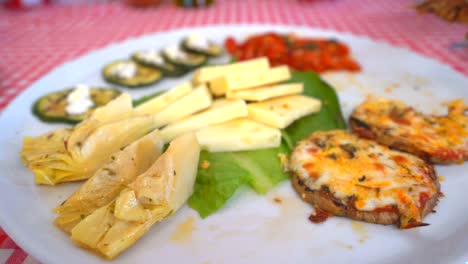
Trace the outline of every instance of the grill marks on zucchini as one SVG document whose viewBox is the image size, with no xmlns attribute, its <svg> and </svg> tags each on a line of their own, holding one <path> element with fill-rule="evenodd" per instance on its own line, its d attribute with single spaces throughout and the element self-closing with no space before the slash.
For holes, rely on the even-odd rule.
<svg viewBox="0 0 468 264">
<path fill-rule="evenodd" d="M 194 69 L 203 65 L 208 61 L 208 57 L 202 54 L 193 53 L 191 52 L 187 52 L 179 48 L 178 49 L 178 53 L 184 55 L 178 57 L 174 56 L 168 52 L 168 49 L 173 49 L 176 47 L 171 47 L 167 48 L 162 51 L 162 55 L 166 61 L 170 62 L 171 63 L 188 71 Z"/>
<path fill-rule="evenodd" d="M 90 89 L 90 97 L 94 104 L 86 113 L 78 115 L 71 115 L 66 112 L 67 100 L 68 95 L 73 91 L 73 88 L 47 94 L 41 97 L 34 103 L 32 111 L 34 115 L 44 122 L 55 123 L 67 123 L 74 124 L 79 122 L 88 116 L 94 108 L 104 105 L 115 98 L 120 94 L 120 91 L 110 88 L 99 88 L 95 87 Z"/>
<path fill-rule="evenodd" d="M 179 77 L 184 75 L 190 71 L 207 63 L 209 57 L 216 57 L 223 54 L 223 48 L 213 42 L 208 41 L 209 44 L 205 47 L 189 44 L 189 38 L 186 38 L 178 45 L 167 47 L 161 51 L 147 50 L 137 51 L 131 54 L 131 60 L 117 60 L 106 65 L 102 71 L 103 78 L 108 82 L 130 88 L 142 87 L 152 85 L 164 77 Z M 121 76 L 115 73 L 115 69 L 122 63 L 133 63 L 137 68 L 136 73 L 133 77 Z"/>
<path fill-rule="evenodd" d="M 162 73 L 160 70 L 142 65 L 133 61 L 127 60 L 116 60 L 106 65 L 103 69 L 102 73 L 105 80 L 111 83 L 123 86 L 130 88 L 142 87 L 151 85 L 159 81 L 162 77 Z M 134 76 L 130 77 L 122 77 L 114 73 L 114 68 L 124 63 L 131 63 L 135 64 L 136 68 L 136 72 Z"/>
<path fill-rule="evenodd" d="M 211 57 L 217 57 L 223 54 L 223 48 L 220 46 L 210 41 L 208 41 L 209 45 L 205 48 L 200 47 L 196 46 L 190 44 L 189 38 L 185 38 L 182 42 L 182 48 L 187 51 L 193 53 L 205 55 Z"/>
<path fill-rule="evenodd" d="M 220 56 L 223 51 L 222 47 L 211 42 L 207 49 L 201 49 L 187 43 L 188 37 L 181 42 L 181 47 L 177 47 L 184 56 L 178 57 L 172 57 L 164 52 L 144 51 L 137 51 L 131 55 L 131 60 L 116 60 L 105 65 L 102 71 L 102 76 L 107 82 L 130 88 L 142 87 L 151 85 L 159 81 L 163 76 L 174 77 L 179 77 L 196 68 L 206 63 L 209 57 Z M 121 93 L 117 90 L 108 88 L 96 88 L 90 89 L 90 97 L 94 104 L 85 114 L 73 115 L 67 113 L 66 108 L 68 104 L 67 97 L 73 90 L 72 88 L 44 95 L 35 102 L 32 109 L 33 114 L 43 121 L 53 123 L 66 123 L 75 124 L 80 122 L 87 117 L 94 108 L 104 105 L 115 98 Z M 130 64 L 136 67 L 135 75 L 131 76 L 127 74 L 119 75 L 115 68 L 122 64 Z M 144 52 L 152 52 L 159 56 L 162 63 L 158 63 L 159 59 L 152 60 L 145 57 Z"/>
<path fill-rule="evenodd" d="M 173 77 L 179 77 L 187 73 L 188 72 L 185 68 L 179 67 L 169 62 L 159 53 L 157 54 L 159 55 L 161 60 L 161 64 L 159 61 L 155 60 L 150 60 L 146 58 L 145 57 L 144 53 L 150 51 L 139 51 L 134 53 L 133 53 L 131 57 L 134 61 L 142 65 L 160 70 L 162 72 L 164 76 Z"/>
</svg>

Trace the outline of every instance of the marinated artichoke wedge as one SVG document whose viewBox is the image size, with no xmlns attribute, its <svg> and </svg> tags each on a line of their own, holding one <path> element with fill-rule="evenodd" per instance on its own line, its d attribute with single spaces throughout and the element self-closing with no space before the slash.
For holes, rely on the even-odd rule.
<svg viewBox="0 0 468 264">
<path fill-rule="evenodd" d="M 122 190 L 139 175 L 146 171 L 156 160 L 162 152 L 163 144 L 158 130 L 154 130 L 153 132 L 139 139 L 123 149 L 112 155 L 106 163 L 99 169 L 84 184 L 59 206 L 54 211 L 60 215 L 55 219 L 54 224 L 65 232 L 70 233 L 72 228 L 85 217 L 93 212 L 100 207 L 106 205 L 115 199 Z"/>
<path fill-rule="evenodd" d="M 23 142 L 21 157 L 26 166 L 33 172 L 37 184 L 54 185 L 61 182 L 84 180 L 92 176 L 110 157 L 114 153 L 150 132 L 155 128 L 154 118 L 150 116 L 133 117 L 132 99 L 128 94 L 123 94 L 102 107 L 96 109 L 90 116 L 73 128 L 69 129 L 59 129 L 34 138 L 26 137 Z"/>
<path fill-rule="evenodd" d="M 105 80 L 111 83 L 132 88 L 142 87 L 146 86 L 151 85 L 157 82 L 162 78 L 162 74 L 160 70 L 142 65 L 130 60 L 118 60 L 108 64 L 103 68 L 102 73 Z"/>
<path fill-rule="evenodd" d="M 200 149 L 195 135 L 191 133 L 177 138 L 170 143 L 169 147 L 146 172 L 140 175 L 122 191 L 114 201 L 98 209 L 78 223 L 71 231 L 71 239 L 79 245 L 95 251 L 110 259 L 115 257 L 134 243 L 148 231 L 152 225 L 164 219 L 180 208 L 192 194 L 197 171 Z"/>
</svg>

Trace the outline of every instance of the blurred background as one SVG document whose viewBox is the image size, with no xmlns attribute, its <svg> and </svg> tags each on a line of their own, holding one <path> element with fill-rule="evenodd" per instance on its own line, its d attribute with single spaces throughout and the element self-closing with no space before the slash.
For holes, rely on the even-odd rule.
<svg viewBox="0 0 468 264">
<path fill-rule="evenodd" d="M 18 94 L 43 75 L 65 62 L 107 45 L 147 34 L 182 28 L 221 24 L 269 24 L 296 25 L 350 33 L 387 42 L 393 45 L 407 48 L 445 63 L 463 74 L 468 75 L 468 50 L 467 37 L 468 5 L 466 0 L 429 0 L 425 1 L 405 0 L 215 0 L 21 0 L 0 0 L 0 110 L 4 107 Z"/>
</svg>

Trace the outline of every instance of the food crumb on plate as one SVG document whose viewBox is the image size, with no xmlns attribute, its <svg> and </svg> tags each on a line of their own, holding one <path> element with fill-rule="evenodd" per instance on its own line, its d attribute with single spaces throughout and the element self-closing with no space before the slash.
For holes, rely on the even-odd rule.
<svg viewBox="0 0 468 264">
<path fill-rule="evenodd" d="M 170 239 L 173 243 L 174 242 L 182 243 L 190 241 L 192 234 L 196 229 L 195 223 L 195 219 L 192 215 L 184 221 L 178 224 L 173 234 Z"/>
<path fill-rule="evenodd" d="M 351 226 L 353 230 L 359 237 L 359 243 L 363 243 L 369 238 L 367 230 L 365 229 L 363 224 L 355 221 L 354 220 L 351 224 Z"/>
<path fill-rule="evenodd" d="M 208 230 L 213 231 L 217 230 L 218 228 L 219 230 L 219 226 L 215 225 L 211 224 L 213 225 L 209 225 L 208 228 Z"/>
<path fill-rule="evenodd" d="M 275 197 L 273 200 L 274 202 L 279 204 L 283 202 L 282 201 L 280 197 Z"/>
<path fill-rule="evenodd" d="M 446 181 L 445 180 L 445 178 L 443 176 L 439 176 L 438 178 L 440 182 Z"/>
<path fill-rule="evenodd" d="M 200 167 L 205 170 L 209 168 L 210 166 L 210 162 L 208 160 L 204 160 L 201 164 Z"/>
<path fill-rule="evenodd" d="M 329 217 L 330 215 L 326 212 L 316 207 L 315 210 L 315 212 L 310 215 L 308 219 L 312 222 L 317 224 L 326 221 Z"/>
<path fill-rule="evenodd" d="M 289 170 L 289 166 L 288 168 L 289 161 L 287 156 L 283 153 L 278 153 L 278 155 L 277 155 L 280 161 L 280 162 L 283 172 L 288 172 Z"/>
<path fill-rule="evenodd" d="M 365 96 L 365 100 L 372 100 L 376 98 L 376 95 L 371 93 L 367 93 Z"/>
<path fill-rule="evenodd" d="M 341 241 L 335 241 L 336 245 L 345 249 L 352 250 L 353 248 L 353 246 L 345 243 Z"/>
<path fill-rule="evenodd" d="M 392 84 L 384 88 L 384 92 L 387 93 L 392 93 L 399 85 L 395 83 L 393 84 Z"/>
</svg>

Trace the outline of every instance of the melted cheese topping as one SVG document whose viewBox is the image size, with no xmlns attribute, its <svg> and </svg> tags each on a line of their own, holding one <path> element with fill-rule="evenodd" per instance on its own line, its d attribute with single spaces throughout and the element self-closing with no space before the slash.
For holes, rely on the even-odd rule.
<svg viewBox="0 0 468 264">
<path fill-rule="evenodd" d="M 306 140 L 299 143 L 291 157 L 290 168 L 305 184 L 309 188 L 313 190 L 322 190 L 325 186 L 337 198 L 343 203 L 362 211 L 377 211 L 390 208 L 396 208 L 400 215 L 400 223 L 402 227 L 411 222 L 421 222 L 421 213 L 426 199 L 421 196 L 431 198 L 437 194 L 437 179 L 431 177 L 431 167 L 422 160 L 414 156 L 397 151 L 390 150 L 369 140 L 361 139 L 345 131 L 328 131 L 326 132 L 316 132 Z"/>
<path fill-rule="evenodd" d="M 354 111 L 353 116 L 371 126 L 384 131 L 389 136 L 401 138 L 401 142 L 407 142 L 417 146 L 424 151 L 442 159 L 457 160 L 468 159 L 468 117 L 464 113 L 467 109 L 462 99 L 454 101 L 449 104 L 449 112 L 447 116 L 424 115 L 410 107 L 398 101 L 384 99 L 368 100 L 362 104 Z"/>
</svg>

